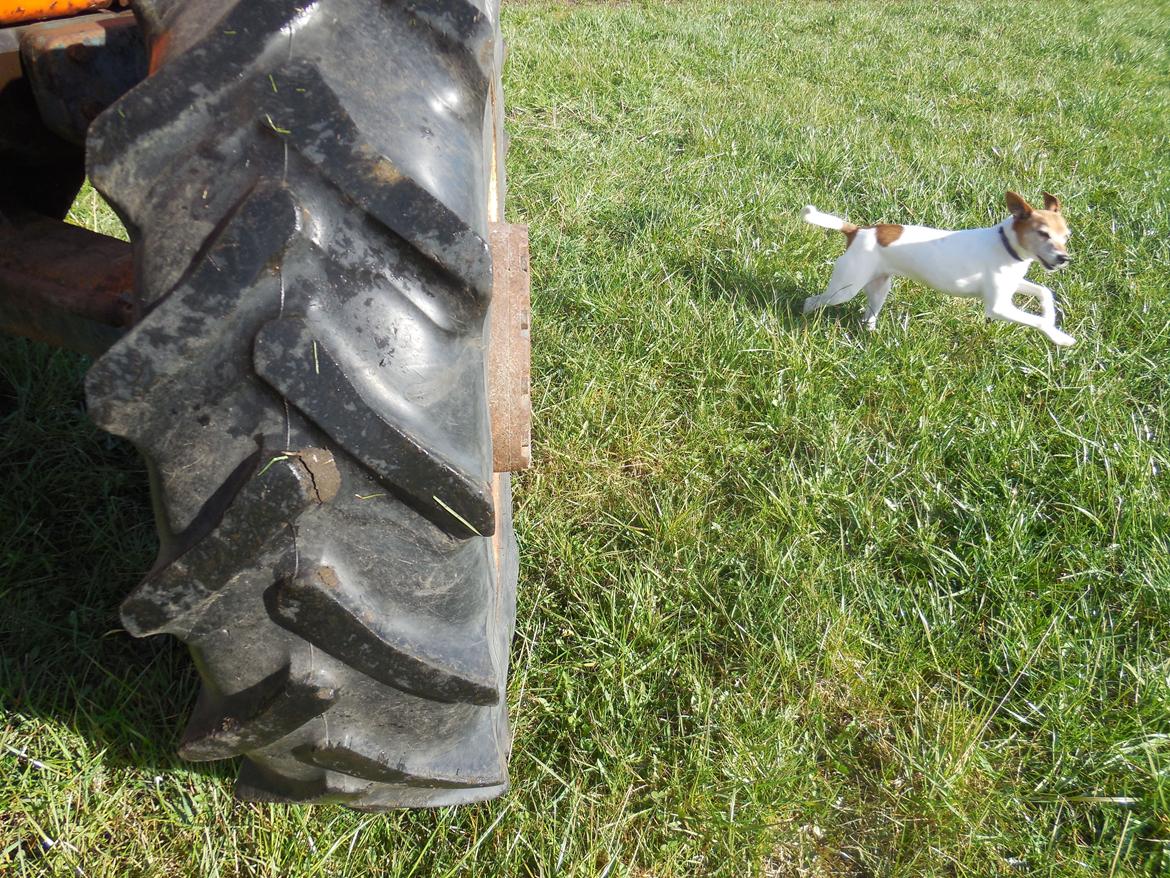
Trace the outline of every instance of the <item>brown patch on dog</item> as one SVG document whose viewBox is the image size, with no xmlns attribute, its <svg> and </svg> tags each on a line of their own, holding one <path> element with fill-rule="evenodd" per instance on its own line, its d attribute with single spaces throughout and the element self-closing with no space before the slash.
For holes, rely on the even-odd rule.
<svg viewBox="0 0 1170 878">
<path fill-rule="evenodd" d="M 1043 261 L 1045 257 L 1041 254 L 1048 253 L 1047 259 L 1051 260 L 1054 254 L 1058 261 L 1063 256 L 1067 262 L 1067 251 L 1068 227 L 1061 212 L 1047 209 L 1042 210 L 1034 209 L 1024 216 L 1014 216 L 1012 220 L 1012 230 L 1023 249 Z M 1044 262 L 1046 268 L 1053 268 L 1048 262 Z"/>
<path fill-rule="evenodd" d="M 1068 227 L 1063 217 L 1059 211 L 1044 211 L 1034 211 L 1033 218 L 1039 220 L 1038 225 L 1047 227 L 1050 232 L 1063 237 L 1067 237 L 1068 233 Z"/>
<path fill-rule="evenodd" d="M 841 232 L 846 236 L 847 240 L 846 250 L 851 246 L 860 227 L 847 222 L 841 227 Z"/>
<path fill-rule="evenodd" d="M 1062 215 L 1058 211 L 1042 210 L 1034 210 L 1024 218 L 1014 218 L 1013 223 L 1013 230 L 1018 235 L 1047 229 L 1053 235 L 1061 237 L 1067 237 L 1068 227 Z"/>
<path fill-rule="evenodd" d="M 903 232 L 903 226 L 896 224 L 878 224 L 873 227 L 875 229 L 877 242 L 882 247 L 888 246 L 900 238 Z"/>
<path fill-rule="evenodd" d="M 1011 214 L 1019 221 L 1027 218 L 1033 211 L 1033 209 L 1026 200 L 1016 193 L 1012 191 L 1005 192 L 1005 201 Z"/>
</svg>

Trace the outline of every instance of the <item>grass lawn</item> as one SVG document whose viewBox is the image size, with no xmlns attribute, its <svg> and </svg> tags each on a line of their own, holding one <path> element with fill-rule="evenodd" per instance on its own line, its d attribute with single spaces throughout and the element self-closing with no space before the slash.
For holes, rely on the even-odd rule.
<svg viewBox="0 0 1170 878">
<path fill-rule="evenodd" d="M 1164 2 L 713 2 L 592 4 L 548 1 L 507 5 L 510 217 L 532 228 L 535 467 L 516 481 L 522 573 L 511 695 L 515 734 L 511 794 L 483 807 L 386 815 L 233 803 L 234 766 L 185 765 L 173 753 L 197 684 L 183 647 L 166 637 L 136 642 L 118 628 L 116 605 L 154 558 L 147 480 L 131 448 L 94 430 L 82 411 L 83 359 L 17 340 L 0 342 L 0 448 L 5 485 L 0 502 L 0 873 L 17 875 L 380 876 L 1078 876 L 1170 874 L 1170 243 L 1170 5 Z M 985 322 L 980 307 L 898 281 L 876 334 L 863 330 L 860 301 L 804 319 L 797 304 L 825 284 L 842 237 L 799 222 L 806 202 L 853 219 L 967 227 L 999 220 L 1004 189 L 1061 194 L 1073 233 L 1073 267 L 1051 278 L 1079 345 L 1059 352 L 1032 329 Z M 109 228 L 109 211 L 83 193 L 78 219 Z"/>
</svg>

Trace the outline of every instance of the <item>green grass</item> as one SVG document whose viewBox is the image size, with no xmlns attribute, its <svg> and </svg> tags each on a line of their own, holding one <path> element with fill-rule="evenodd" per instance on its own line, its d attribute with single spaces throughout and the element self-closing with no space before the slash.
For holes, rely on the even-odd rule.
<svg viewBox="0 0 1170 878">
<path fill-rule="evenodd" d="M 1163 2 L 704 3 L 598 5 L 532 2 L 507 7 L 510 217 L 532 228 L 535 467 L 517 481 L 522 588 L 511 691 L 515 734 L 512 793 L 484 807 L 384 816 L 232 803 L 233 766 L 187 766 L 172 754 L 196 686 L 183 649 L 165 637 L 137 642 L 118 629 L 116 603 L 153 559 L 147 481 L 131 450 L 89 427 L 81 407 L 82 359 L 16 340 L 0 347 L 5 489 L 0 506 L 0 698 L 0 871 L 20 875 L 380 876 L 432 875 L 1089 876 L 1170 873 L 1170 499 L 1168 495 L 1170 6 Z M 1058 352 L 1033 330 L 985 322 L 978 307 L 899 281 L 876 334 L 863 331 L 858 302 L 804 320 L 793 307 L 825 283 L 842 241 L 797 219 L 806 202 L 861 222 L 906 221 L 961 228 L 999 219 L 1004 189 L 1061 194 L 1073 232 L 1074 267 L 1051 278 L 1079 346 Z M 82 195 L 87 224 L 111 222 Z"/>
</svg>

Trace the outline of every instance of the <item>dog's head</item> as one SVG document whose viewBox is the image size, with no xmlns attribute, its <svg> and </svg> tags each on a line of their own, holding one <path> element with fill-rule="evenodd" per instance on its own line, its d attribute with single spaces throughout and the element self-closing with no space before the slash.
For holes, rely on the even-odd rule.
<svg viewBox="0 0 1170 878">
<path fill-rule="evenodd" d="M 1068 264 L 1071 258 L 1067 250 L 1069 230 L 1061 211 L 1061 201 L 1056 197 L 1044 192 L 1044 209 L 1033 209 L 1021 196 L 1009 190 L 1004 198 L 1014 219 L 1013 230 L 1020 246 L 1040 261 L 1047 270 L 1053 271 Z"/>
</svg>

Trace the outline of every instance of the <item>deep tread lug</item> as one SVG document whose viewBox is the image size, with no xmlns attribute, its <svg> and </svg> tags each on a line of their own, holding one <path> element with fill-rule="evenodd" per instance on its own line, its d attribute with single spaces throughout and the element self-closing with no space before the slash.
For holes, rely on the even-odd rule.
<svg viewBox="0 0 1170 878">
<path fill-rule="evenodd" d="M 274 75 L 278 90 L 267 97 L 271 109 L 258 123 L 263 130 L 284 138 L 355 202 L 473 293 L 484 309 L 490 296 L 492 272 L 489 248 L 485 238 L 419 184 L 402 173 L 389 159 L 374 152 L 365 142 L 337 97 L 310 63 L 294 62 L 285 65 Z"/>
<path fill-rule="evenodd" d="M 457 755 L 437 749 L 430 752 L 408 751 L 392 751 L 357 739 L 300 746 L 293 749 L 293 755 L 303 763 L 343 774 L 370 779 L 383 783 L 425 788 L 451 788 L 497 786 L 507 781 L 502 753 L 489 736 L 485 740 L 490 746 L 474 746 Z M 489 711 L 484 709 L 484 732 L 489 734 L 487 727 L 491 720 Z"/>
<path fill-rule="evenodd" d="M 263 183 L 241 200 L 200 262 L 170 293 L 92 367 L 85 381 L 90 415 L 105 430 L 133 441 L 156 466 L 168 525 L 176 531 L 190 528 L 200 509 L 196 493 L 206 482 L 219 483 L 229 476 L 228 463 L 255 448 L 251 435 L 281 428 L 280 412 L 264 412 L 248 382 L 255 383 L 250 369 L 250 340 L 242 327 L 263 325 L 279 308 L 279 280 L 273 270 L 301 225 L 300 211 L 288 190 L 278 183 Z M 203 430 L 196 408 L 215 415 L 215 424 L 248 415 L 251 421 L 235 423 L 229 441 L 217 437 L 201 448 Z M 203 473 L 192 468 L 192 457 L 205 463 Z M 218 412 L 213 410 L 227 397 L 235 397 Z"/>
<path fill-rule="evenodd" d="M 264 596 L 271 616 L 282 625 L 325 651 L 382 683 L 437 701 L 492 705 L 501 700 L 485 631 L 477 634 L 459 628 L 445 632 L 431 620 L 404 618 L 382 619 L 358 589 L 347 588 L 332 567 L 318 567 L 277 583 Z M 424 636 L 414 632 L 426 625 Z"/>
<path fill-rule="evenodd" d="M 292 522 L 306 509 L 320 501 L 310 474 L 297 460 L 286 456 L 284 460 L 274 460 L 253 477 L 225 513 L 218 527 L 174 558 L 163 559 L 122 604 L 121 617 L 126 629 L 135 636 L 145 636 L 175 629 L 209 603 L 230 580 L 231 572 L 247 568 L 276 537 L 283 534 L 292 550 Z"/>
<path fill-rule="evenodd" d="M 211 71 L 216 84 L 243 80 L 247 71 L 273 40 L 279 40 L 288 27 L 316 2 L 253 2 L 238 2 L 202 40 L 166 63 L 166 75 L 152 75 L 129 92 L 109 111 L 102 113 L 92 124 L 87 135 L 87 152 L 90 175 L 98 189 L 136 190 L 145 165 L 165 169 L 165 157 L 186 147 L 188 138 L 179 122 L 192 116 L 209 116 L 215 109 L 209 100 L 196 100 L 190 84 L 208 82 Z M 154 8 L 165 4 L 151 3 L 141 11 L 135 2 L 137 17 L 150 30 L 162 28 L 164 16 Z M 165 133 L 163 138 L 142 139 L 142 128 Z"/>
<path fill-rule="evenodd" d="M 246 689 L 225 698 L 213 699 L 205 688 L 185 731 L 178 754 L 188 761 L 205 761 L 228 758 L 271 744 L 323 713 L 337 701 L 336 688 L 320 674 L 304 679 L 290 679 L 290 667 L 286 665 L 275 673 Z"/>
<path fill-rule="evenodd" d="M 217 341 L 223 325 L 230 327 L 252 303 L 238 291 L 250 288 L 275 264 L 300 226 L 299 212 L 287 188 L 267 183 L 247 195 L 201 263 L 165 298 L 167 308 L 155 307 L 91 368 L 85 379 L 90 416 L 106 431 L 141 442 L 170 396 L 178 392 L 189 362 L 200 362 Z"/>
<path fill-rule="evenodd" d="M 254 356 L 256 372 L 388 485 L 402 489 L 438 524 L 456 536 L 486 536 L 494 533 L 495 525 L 490 486 L 438 455 L 431 447 L 399 425 L 379 416 L 377 404 L 367 399 L 345 373 L 323 342 L 316 341 L 304 319 L 284 318 L 267 323 L 257 336 Z"/>
<path fill-rule="evenodd" d="M 405 5 L 396 4 L 407 14 L 423 23 L 445 39 L 462 45 L 474 60 L 482 76 L 487 80 L 493 75 L 495 46 L 494 28 L 484 11 L 468 0 L 410 0 Z"/>
</svg>

